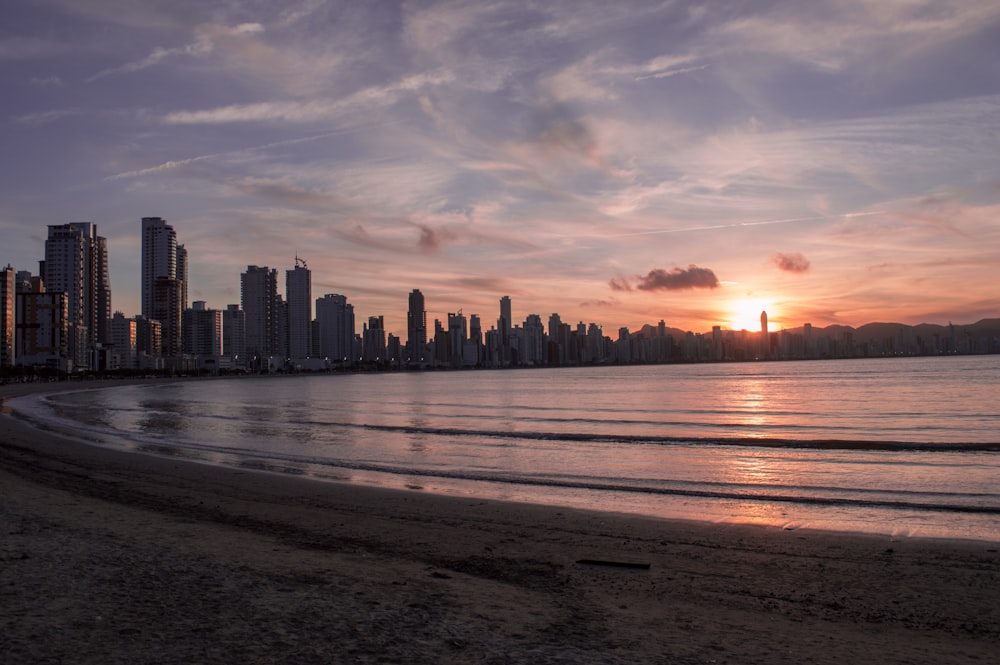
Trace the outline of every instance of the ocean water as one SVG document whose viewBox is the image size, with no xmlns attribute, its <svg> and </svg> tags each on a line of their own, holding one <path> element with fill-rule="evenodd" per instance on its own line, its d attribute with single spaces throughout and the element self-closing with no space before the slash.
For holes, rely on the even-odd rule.
<svg viewBox="0 0 1000 665">
<path fill-rule="evenodd" d="M 530 502 L 663 517 L 869 532 L 893 535 L 1000 540 L 1000 356 L 832 361 L 260 377 L 93 389 L 12 400 L 9 405 L 23 415 L 95 443 L 222 464 L 425 492 Z"/>
</svg>

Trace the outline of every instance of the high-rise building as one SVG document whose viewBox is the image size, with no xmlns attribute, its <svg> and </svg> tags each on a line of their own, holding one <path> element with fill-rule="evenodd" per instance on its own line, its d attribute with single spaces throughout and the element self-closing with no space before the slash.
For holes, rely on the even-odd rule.
<svg viewBox="0 0 1000 665">
<path fill-rule="evenodd" d="M 353 305 L 348 304 L 345 296 L 337 294 L 327 294 L 316 300 L 316 317 L 320 338 L 320 348 L 321 356 L 338 365 L 352 365 L 354 360 L 354 352 L 355 322 Z"/>
<path fill-rule="evenodd" d="M 154 285 L 157 278 L 177 279 L 177 244 L 175 230 L 160 217 L 143 217 L 141 221 L 142 240 L 141 245 L 141 315 L 147 318 L 153 318 L 154 299 Z"/>
<path fill-rule="evenodd" d="M 511 349 L 510 334 L 512 324 L 511 301 L 510 297 L 505 295 L 500 300 L 500 314 L 497 324 L 497 329 L 500 335 L 501 355 L 501 363 L 506 366 L 510 364 L 511 360 L 510 347 Z"/>
<path fill-rule="evenodd" d="M 113 315 L 111 324 L 113 344 L 113 350 L 118 359 L 117 365 L 119 369 L 133 370 L 137 368 L 137 324 L 134 318 L 126 318 L 122 312 L 116 311 Z"/>
<path fill-rule="evenodd" d="M 449 348 L 448 357 L 450 362 L 453 367 L 461 367 L 464 363 L 465 344 L 468 338 L 467 321 L 461 310 L 456 313 L 448 313 L 448 344 Z"/>
<path fill-rule="evenodd" d="M 28 284 L 16 292 L 15 335 L 16 364 L 26 366 L 42 366 L 63 371 L 70 371 L 73 365 L 69 354 L 68 333 L 68 295 L 62 291 L 46 292 L 41 278 L 35 278 Z"/>
<path fill-rule="evenodd" d="M 245 341 L 248 364 L 255 371 L 263 367 L 268 367 L 270 357 L 282 354 L 281 344 L 280 325 L 283 318 L 280 311 L 283 305 L 277 293 L 277 270 L 250 265 L 241 277 L 241 302 L 245 317 Z"/>
<path fill-rule="evenodd" d="M 383 316 L 369 316 L 367 325 L 363 327 L 362 339 L 363 349 L 362 354 L 364 362 L 379 363 L 384 363 L 386 359 L 386 342 Z"/>
<path fill-rule="evenodd" d="M 305 359 L 311 355 L 312 348 L 311 339 L 312 306 L 311 285 L 311 272 L 304 261 L 296 257 L 294 269 L 286 271 L 286 287 L 288 342 L 288 356 L 295 360 Z"/>
<path fill-rule="evenodd" d="M 760 319 L 761 325 L 760 351 L 762 357 L 766 357 L 769 355 L 770 345 L 767 314 L 766 311 L 762 311 Z"/>
<path fill-rule="evenodd" d="M 91 367 L 92 353 L 97 344 L 110 344 L 111 296 L 106 239 L 97 235 L 97 226 L 91 223 L 71 223 L 49 226 L 45 249 L 44 271 L 41 276 L 47 293 L 62 292 L 67 295 L 67 332 L 68 352 L 75 367 Z"/>
<path fill-rule="evenodd" d="M 14 329 L 15 317 L 15 281 L 16 271 L 9 265 L 0 272 L 0 367 L 12 367 L 15 363 Z"/>
<path fill-rule="evenodd" d="M 245 325 L 245 315 L 238 304 L 229 304 L 223 314 L 223 355 L 231 361 L 233 367 L 245 368 L 246 358 Z"/>
<path fill-rule="evenodd" d="M 186 307 L 187 293 L 186 277 L 187 271 L 187 256 L 183 246 L 178 247 L 175 230 L 160 217 L 146 217 L 141 220 L 142 235 L 141 278 L 141 316 L 160 322 L 163 346 L 161 351 L 165 357 L 174 358 L 182 353 L 182 313 Z"/>
<path fill-rule="evenodd" d="M 540 316 L 536 314 L 529 314 L 523 325 L 525 343 L 522 354 L 521 363 L 530 366 L 539 366 L 545 363 L 547 343 L 546 342 L 542 320 Z"/>
<path fill-rule="evenodd" d="M 154 370 L 163 369 L 162 348 L 162 327 L 160 322 L 138 314 L 135 318 L 136 332 L 136 369 L 147 370 Z"/>
<path fill-rule="evenodd" d="M 419 365 L 425 362 L 427 339 L 427 323 L 424 296 L 418 289 L 414 289 L 409 295 L 409 303 L 407 319 L 407 363 L 414 365 Z"/>
<path fill-rule="evenodd" d="M 208 308 L 204 301 L 196 301 L 190 309 L 184 311 L 184 353 L 197 357 L 200 369 L 204 369 L 216 372 L 219 368 L 219 363 L 223 350 L 222 311 Z"/>
</svg>

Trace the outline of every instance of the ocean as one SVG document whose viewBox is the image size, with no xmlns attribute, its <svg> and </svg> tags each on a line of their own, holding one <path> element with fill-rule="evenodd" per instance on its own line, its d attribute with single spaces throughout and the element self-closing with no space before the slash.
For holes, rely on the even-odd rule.
<svg viewBox="0 0 1000 665">
<path fill-rule="evenodd" d="M 527 502 L 660 517 L 867 532 L 890 535 L 1000 540 L 1000 356 L 981 356 L 821 361 L 250 377 L 90 389 L 10 400 L 8 405 L 24 416 L 92 443 L 219 464 L 422 492 Z"/>
</svg>

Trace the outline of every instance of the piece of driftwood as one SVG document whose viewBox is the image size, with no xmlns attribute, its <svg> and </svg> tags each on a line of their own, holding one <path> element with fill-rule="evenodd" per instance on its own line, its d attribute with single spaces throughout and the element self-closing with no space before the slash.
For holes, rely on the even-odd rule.
<svg viewBox="0 0 1000 665">
<path fill-rule="evenodd" d="M 646 570 L 650 569 L 650 563 L 630 562 L 605 560 L 589 559 L 581 559 L 576 562 L 577 564 L 584 565 L 590 565 L 612 567 L 632 569 L 642 570 Z"/>
</svg>

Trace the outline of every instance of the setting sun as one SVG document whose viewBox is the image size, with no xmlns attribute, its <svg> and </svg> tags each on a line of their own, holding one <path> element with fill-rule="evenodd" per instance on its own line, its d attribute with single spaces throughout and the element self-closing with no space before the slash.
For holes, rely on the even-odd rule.
<svg viewBox="0 0 1000 665">
<path fill-rule="evenodd" d="M 731 301 L 729 307 L 729 323 L 732 330 L 760 331 L 761 327 L 761 313 L 767 310 L 770 321 L 776 318 L 777 311 L 773 311 L 773 304 L 766 300 L 758 298 L 748 298 Z"/>
</svg>

